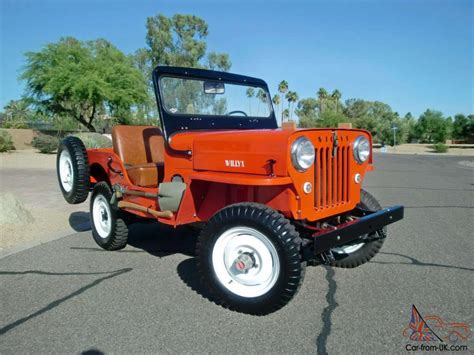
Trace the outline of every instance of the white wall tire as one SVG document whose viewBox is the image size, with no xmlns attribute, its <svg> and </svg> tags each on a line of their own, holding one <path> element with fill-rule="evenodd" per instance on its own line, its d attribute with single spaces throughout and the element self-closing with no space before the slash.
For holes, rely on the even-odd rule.
<svg viewBox="0 0 474 355">
<path fill-rule="evenodd" d="M 90 207 L 90 211 L 92 230 L 92 234 L 95 241 L 100 247 L 106 250 L 118 250 L 123 248 L 127 245 L 128 235 L 128 228 L 126 223 L 121 217 L 121 212 L 116 210 L 109 204 L 112 197 L 112 191 L 106 182 L 99 182 L 94 187 L 91 198 Z"/>
<path fill-rule="evenodd" d="M 261 315 L 271 313 L 285 306 L 297 293 L 304 277 L 305 265 L 301 260 L 300 250 L 301 240 L 295 229 L 287 219 L 277 212 L 263 205 L 252 203 L 240 203 L 228 207 L 218 212 L 208 223 L 199 236 L 196 251 L 199 271 L 203 280 L 215 297 L 216 303 L 237 311 L 250 314 Z"/>
<path fill-rule="evenodd" d="M 76 204 L 84 202 L 87 198 L 89 194 L 90 184 L 90 176 L 88 158 L 86 149 L 82 141 L 78 137 L 68 136 L 60 142 L 57 154 L 56 167 L 59 186 L 65 200 L 71 204 Z"/>
</svg>

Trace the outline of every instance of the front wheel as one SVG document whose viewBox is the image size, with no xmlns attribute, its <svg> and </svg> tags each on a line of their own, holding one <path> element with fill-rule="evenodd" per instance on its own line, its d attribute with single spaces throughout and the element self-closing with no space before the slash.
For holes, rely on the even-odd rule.
<svg viewBox="0 0 474 355">
<path fill-rule="evenodd" d="M 363 242 L 364 238 L 373 237 L 375 233 L 369 235 L 365 235 L 348 244 L 343 245 L 332 249 L 335 260 L 331 262 L 332 266 L 344 268 L 354 268 L 366 263 L 372 259 L 379 251 L 384 243 L 384 239 L 375 240 L 370 242 Z M 376 199 L 371 194 L 364 190 L 361 190 L 361 199 L 358 207 L 364 210 L 373 211 L 378 211 L 382 209 L 382 207 Z M 386 227 L 382 230 L 386 235 Z"/>
<path fill-rule="evenodd" d="M 276 211 L 262 205 L 251 203 L 240 203 L 228 207 L 218 212 L 209 222 L 198 238 L 197 251 L 198 267 L 204 282 L 216 297 L 218 302 L 225 307 L 248 314 L 263 315 L 276 311 L 286 305 L 296 294 L 304 278 L 305 265 L 301 260 L 300 252 L 301 240 L 298 234 L 288 220 Z"/>
</svg>

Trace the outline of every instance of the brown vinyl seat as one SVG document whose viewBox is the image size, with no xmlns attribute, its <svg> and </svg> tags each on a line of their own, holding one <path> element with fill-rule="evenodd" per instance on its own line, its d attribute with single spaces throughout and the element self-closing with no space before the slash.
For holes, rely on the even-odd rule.
<svg viewBox="0 0 474 355">
<path fill-rule="evenodd" d="M 164 179 L 164 156 L 165 152 L 164 139 L 160 129 L 152 126 L 129 126 L 119 125 L 112 128 L 112 135 L 113 147 L 116 154 L 120 156 L 125 166 L 128 176 L 132 183 L 139 186 L 156 186 Z"/>
</svg>

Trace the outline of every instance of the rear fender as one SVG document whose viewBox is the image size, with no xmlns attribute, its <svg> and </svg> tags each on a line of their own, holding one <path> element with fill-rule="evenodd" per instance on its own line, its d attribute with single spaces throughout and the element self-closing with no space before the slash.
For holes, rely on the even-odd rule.
<svg viewBox="0 0 474 355">
<path fill-rule="evenodd" d="M 118 155 L 110 148 L 102 148 L 98 149 L 89 149 L 87 150 L 90 168 L 91 168 L 91 172 L 95 171 L 94 175 L 91 174 L 91 183 L 95 183 L 99 181 L 104 181 L 106 177 L 110 185 L 118 184 L 127 185 L 133 185 L 129 179 L 122 161 Z"/>
</svg>

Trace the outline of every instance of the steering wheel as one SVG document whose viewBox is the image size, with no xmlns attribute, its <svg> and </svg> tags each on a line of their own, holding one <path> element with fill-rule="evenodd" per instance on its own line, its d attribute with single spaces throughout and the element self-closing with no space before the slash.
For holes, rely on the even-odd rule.
<svg viewBox="0 0 474 355">
<path fill-rule="evenodd" d="M 243 112 L 245 111 L 238 110 L 234 110 L 236 111 L 232 111 L 228 113 L 228 115 L 237 114 L 241 114 L 247 117 L 248 117 L 247 113 Z"/>
</svg>

